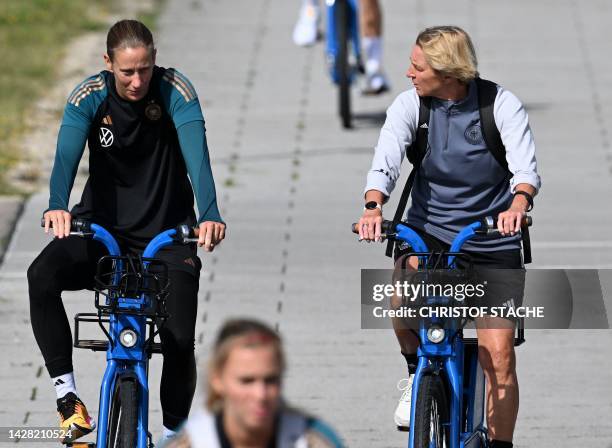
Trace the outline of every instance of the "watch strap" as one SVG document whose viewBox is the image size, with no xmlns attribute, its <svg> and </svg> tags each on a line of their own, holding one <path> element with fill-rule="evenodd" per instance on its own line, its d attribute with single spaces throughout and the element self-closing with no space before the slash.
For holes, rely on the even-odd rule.
<svg viewBox="0 0 612 448">
<path fill-rule="evenodd" d="M 527 192 L 526 191 L 518 190 L 519 191 L 515 191 L 514 196 L 521 195 L 525 197 L 529 205 L 528 209 L 526 211 L 528 212 L 532 210 L 534 205 L 533 196 Z"/>
</svg>

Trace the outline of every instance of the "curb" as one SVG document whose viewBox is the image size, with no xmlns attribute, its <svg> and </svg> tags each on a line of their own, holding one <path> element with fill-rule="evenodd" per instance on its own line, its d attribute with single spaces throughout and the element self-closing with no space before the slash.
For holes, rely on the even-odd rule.
<svg viewBox="0 0 612 448">
<path fill-rule="evenodd" d="M 8 248 L 14 232 L 15 227 L 23 211 L 27 199 L 21 196 L 0 196 L 0 214 L 2 218 L 0 221 L 0 266 L 2 265 L 7 248 Z"/>
</svg>

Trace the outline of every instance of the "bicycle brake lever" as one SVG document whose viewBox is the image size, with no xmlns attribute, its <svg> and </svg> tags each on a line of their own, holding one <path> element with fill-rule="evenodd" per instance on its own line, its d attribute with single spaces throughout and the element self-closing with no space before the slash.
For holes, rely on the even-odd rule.
<svg viewBox="0 0 612 448">
<path fill-rule="evenodd" d="M 68 235 L 81 237 L 85 238 L 86 236 L 87 238 L 92 237 L 93 237 L 94 233 L 92 232 L 75 231 L 71 231 Z"/>
</svg>

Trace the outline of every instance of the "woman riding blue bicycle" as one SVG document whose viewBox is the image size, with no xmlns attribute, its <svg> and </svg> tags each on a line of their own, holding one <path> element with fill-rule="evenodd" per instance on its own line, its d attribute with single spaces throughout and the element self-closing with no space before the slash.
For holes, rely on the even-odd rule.
<svg viewBox="0 0 612 448">
<path fill-rule="evenodd" d="M 526 112 L 518 99 L 504 88 L 480 79 L 474 47 L 468 34 L 456 26 L 441 26 L 426 29 L 419 34 L 414 45 L 407 75 L 414 84 L 414 89 L 401 93 L 387 111 L 386 121 L 381 131 L 365 190 L 365 209 L 358 224 L 360 240 L 381 241 L 382 208 L 399 178 L 401 163 L 405 155 L 415 164 L 411 206 L 407 214 L 407 222 L 423 239 L 429 248 L 435 251 L 448 251 L 450 244 L 461 228 L 486 216 L 498 216 L 498 227 L 501 237 L 470 240 L 462 251 L 469 254 L 475 267 L 510 269 L 523 269 L 519 231 L 522 219 L 533 205 L 533 198 L 540 187 L 540 178 L 537 172 L 534 143 Z M 477 319 L 479 360 L 487 379 L 487 423 L 491 448 L 511 447 L 518 410 L 518 385 L 515 366 L 514 341 L 515 322 L 499 318 L 488 317 Z M 417 364 L 418 337 L 412 332 L 393 322 L 402 353 L 408 363 L 409 377 L 401 381 L 404 392 L 395 413 L 395 422 L 400 429 L 410 429 L 411 387 Z M 407 260 L 402 255 L 416 250 L 401 244 L 395 251 L 396 269 L 416 268 L 416 256 Z M 494 85 L 492 104 L 484 104 L 485 85 Z M 501 141 L 503 157 L 497 158 L 495 152 L 497 140 Z M 420 137 L 422 156 L 415 155 Z M 494 117 L 485 118 L 487 106 Z M 429 120 L 422 121 L 424 110 L 429 114 Z M 498 140 L 491 137 L 491 126 L 498 136 Z"/>
<path fill-rule="evenodd" d="M 94 430 L 95 423 L 78 397 L 73 373 L 71 331 L 61 297 L 63 291 L 93 288 L 97 262 L 107 251 L 96 241 L 70 236 L 71 219 L 84 218 L 102 225 L 116 237 L 123 254 L 139 254 L 152 237 L 162 231 L 183 224 L 199 227 L 198 245 L 211 252 L 224 237 L 226 227 L 219 214 L 207 147 L 203 117 L 195 89 L 186 77 L 176 70 L 155 65 L 156 51 L 151 33 L 141 22 L 122 19 L 108 31 L 105 59 L 107 70 L 88 78 L 76 87 L 68 98 L 58 138 L 56 157 L 51 177 L 49 208 L 44 214 L 45 232 L 52 228 L 55 238 L 34 261 L 28 271 L 31 321 L 35 337 L 56 390 L 61 429 L 72 429 L 72 436 L 63 441 L 67 443 Z M 193 246 L 173 245 L 163 249 L 157 256 L 168 265 L 170 288 L 166 306 L 170 316 L 160 332 L 164 358 L 161 385 L 164 434 L 171 435 L 188 416 L 196 384 L 194 341 L 200 261 Z M 89 148 L 89 175 L 80 203 L 68 211 L 69 196 L 86 142 Z M 194 193 L 200 216 L 194 214 Z"/>
</svg>

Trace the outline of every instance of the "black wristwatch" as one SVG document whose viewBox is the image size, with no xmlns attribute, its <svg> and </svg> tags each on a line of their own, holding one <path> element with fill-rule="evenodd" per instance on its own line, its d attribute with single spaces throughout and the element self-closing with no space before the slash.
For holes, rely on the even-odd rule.
<svg viewBox="0 0 612 448">
<path fill-rule="evenodd" d="M 365 204 L 365 210 L 373 210 L 378 209 L 382 210 L 382 208 L 381 204 L 380 204 L 375 201 L 370 201 Z"/>
<path fill-rule="evenodd" d="M 521 195 L 525 197 L 526 198 L 529 205 L 528 209 L 525 211 L 527 212 L 531 211 L 533 208 L 534 203 L 532 195 L 525 191 L 522 191 L 518 190 L 520 191 L 515 191 L 514 196 Z"/>
</svg>

